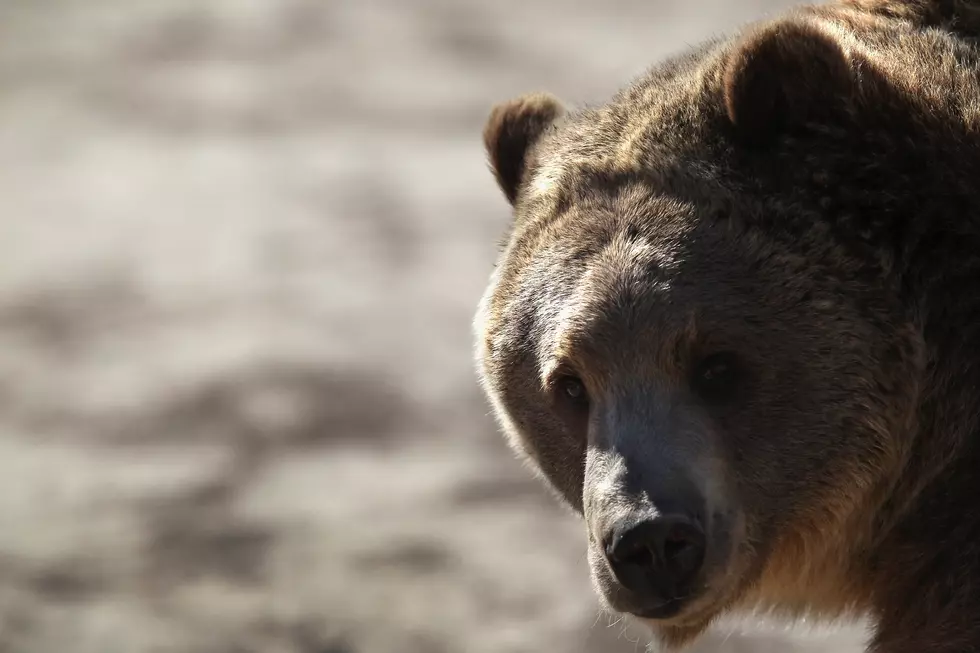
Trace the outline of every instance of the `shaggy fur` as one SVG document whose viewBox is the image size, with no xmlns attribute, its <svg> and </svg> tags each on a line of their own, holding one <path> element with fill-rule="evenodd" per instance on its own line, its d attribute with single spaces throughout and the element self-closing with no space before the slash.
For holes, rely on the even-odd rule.
<svg viewBox="0 0 980 653">
<path fill-rule="evenodd" d="M 877 626 L 869 650 L 875 653 L 980 651 L 980 473 L 980 49 L 980 9 L 965 0 L 852 0 L 803 8 L 664 62 L 598 109 L 566 110 L 551 96 L 523 97 L 496 107 L 483 134 L 493 170 L 515 214 L 513 228 L 481 304 L 477 324 L 480 376 L 506 434 L 559 496 L 584 515 L 590 540 L 611 509 L 642 500 L 626 491 L 622 473 L 643 476 L 649 493 L 669 499 L 670 485 L 655 479 L 667 468 L 693 476 L 713 511 L 703 590 L 677 619 L 650 624 L 668 646 L 690 642 L 722 612 L 761 607 L 793 615 L 836 617 L 869 613 Z M 725 406 L 708 405 L 691 388 L 697 363 L 717 351 L 733 352 L 739 362 L 738 391 Z M 568 375 L 581 379 L 590 396 L 587 414 L 571 414 L 554 392 Z M 614 598 L 616 589 L 592 545 L 593 577 L 601 594 Z"/>
</svg>

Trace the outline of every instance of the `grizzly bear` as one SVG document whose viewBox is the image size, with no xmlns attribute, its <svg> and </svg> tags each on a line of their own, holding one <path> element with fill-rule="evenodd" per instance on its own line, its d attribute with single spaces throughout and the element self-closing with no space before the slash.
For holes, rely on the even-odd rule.
<svg viewBox="0 0 980 653">
<path fill-rule="evenodd" d="M 479 375 L 503 431 L 553 492 L 584 518 L 592 580 L 608 609 L 641 619 L 669 649 L 689 644 L 720 615 L 762 610 L 792 617 L 834 618 L 867 617 L 874 626 L 867 649 L 876 653 L 980 652 L 980 46 L 980 5 L 961 0 L 849 0 L 798 9 L 703 44 L 658 65 L 601 107 L 571 109 L 549 94 L 529 94 L 494 107 L 483 138 L 493 173 L 515 215 L 475 321 Z"/>
</svg>

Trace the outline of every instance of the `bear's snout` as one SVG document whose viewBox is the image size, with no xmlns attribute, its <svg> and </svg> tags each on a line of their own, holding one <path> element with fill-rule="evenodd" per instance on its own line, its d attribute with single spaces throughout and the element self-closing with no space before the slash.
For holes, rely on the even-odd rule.
<svg viewBox="0 0 980 653">
<path fill-rule="evenodd" d="M 649 455 L 653 436 L 630 438 L 631 429 L 620 428 L 616 435 L 605 438 L 608 447 L 593 446 L 587 458 L 583 501 L 590 538 L 590 562 L 597 587 L 611 609 L 646 619 L 671 621 L 685 619 L 688 611 L 700 609 L 695 604 L 710 599 L 706 595 L 728 566 L 731 543 L 728 538 L 727 515 L 732 507 L 719 492 L 705 492 L 715 484 L 709 482 L 710 468 L 696 449 L 688 450 L 661 442 L 659 455 Z M 631 442 L 643 442 L 646 446 L 630 446 Z"/>
</svg>

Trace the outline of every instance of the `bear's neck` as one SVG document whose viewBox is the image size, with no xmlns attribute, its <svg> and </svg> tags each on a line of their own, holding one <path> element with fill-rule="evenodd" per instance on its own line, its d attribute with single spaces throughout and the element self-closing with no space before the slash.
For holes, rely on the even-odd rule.
<svg viewBox="0 0 980 653">
<path fill-rule="evenodd" d="M 972 233 L 960 241 L 951 236 L 934 238 L 935 250 L 928 255 L 930 269 L 919 272 L 919 306 L 928 359 L 918 417 L 919 428 L 902 480 L 878 517 L 883 532 L 861 565 L 868 575 L 872 609 L 879 626 L 872 650 L 876 653 L 980 650 L 980 552 L 980 404 L 980 257 L 963 258 L 965 243 L 980 244 Z M 936 648 L 936 633 L 956 646 Z"/>
<path fill-rule="evenodd" d="M 963 443 L 943 467 L 930 470 L 932 477 L 918 492 L 901 516 L 863 562 L 863 570 L 869 578 L 871 611 L 876 621 L 877 631 L 871 651 L 875 653 L 903 653 L 915 651 L 957 651 L 980 650 L 980 533 L 980 511 L 974 502 L 980 495 L 980 456 L 975 442 Z M 937 633 L 942 633 L 943 640 L 956 645 L 937 649 Z"/>
</svg>

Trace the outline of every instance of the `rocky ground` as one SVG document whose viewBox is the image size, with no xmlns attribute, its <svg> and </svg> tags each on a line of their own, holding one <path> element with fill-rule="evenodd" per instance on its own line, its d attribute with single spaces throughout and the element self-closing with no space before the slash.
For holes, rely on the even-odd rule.
<svg viewBox="0 0 980 653">
<path fill-rule="evenodd" d="M 587 578 L 581 529 L 507 453 L 474 381 L 469 323 L 509 215 L 484 163 L 478 132 L 491 103 L 528 90 L 548 89 L 573 102 L 599 101 L 654 60 L 788 1 L 507 0 L 0 0 L 0 493 L 0 653 L 415 653 L 624 652 L 642 650 L 641 634 L 599 615 Z M 744 634 L 725 628 L 698 651 L 857 651 L 855 632 L 794 634 L 765 628 Z"/>
</svg>

